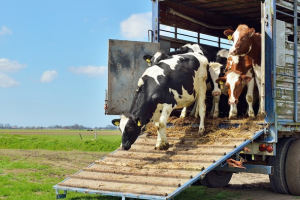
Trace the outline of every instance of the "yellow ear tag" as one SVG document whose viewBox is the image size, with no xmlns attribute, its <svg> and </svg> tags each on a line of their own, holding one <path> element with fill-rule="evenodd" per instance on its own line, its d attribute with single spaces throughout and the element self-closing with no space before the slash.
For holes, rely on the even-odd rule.
<svg viewBox="0 0 300 200">
<path fill-rule="evenodd" d="M 150 59 L 146 59 L 146 62 L 150 63 Z"/>
<path fill-rule="evenodd" d="M 232 40 L 232 35 L 228 35 L 228 40 Z"/>
<path fill-rule="evenodd" d="M 137 124 L 139 126 L 141 126 L 141 124 L 139 120 Z"/>
<path fill-rule="evenodd" d="M 219 84 L 220 84 L 220 88 L 223 89 L 223 86 L 224 82 L 220 81 Z"/>
<path fill-rule="evenodd" d="M 118 126 L 121 124 L 119 122 L 115 122 L 115 125 Z"/>
</svg>

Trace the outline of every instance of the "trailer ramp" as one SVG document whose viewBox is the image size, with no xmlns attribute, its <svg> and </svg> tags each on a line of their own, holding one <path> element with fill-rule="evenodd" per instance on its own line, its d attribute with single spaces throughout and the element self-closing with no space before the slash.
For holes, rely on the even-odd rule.
<svg viewBox="0 0 300 200">
<path fill-rule="evenodd" d="M 264 130 L 260 130 L 254 133 L 250 133 L 252 137 L 248 139 L 242 138 L 218 138 L 213 145 L 205 144 L 195 144 L 195 139 L 191 138 L 168 138 L 170 145 L 169 151 L 153 150 L 156 142 L 156 137 L 147 137 L 147 135 L 143 135 L 134 143 L 129 151 L 125 151 L 118 149 L 100 160 L 97 160 L 92 164 L 54 186 L 58 199 L 66 197 L 67 191 L 73 191 L 85 193 L 122 197 L 122 199 L 128 198 L 149 199 L 172 199 L 186 188 L 210 171 L 226 162 L 226 160 L 242 150 L 247 145 L 264 133 Z M 59 194 L 59 190 L 63 190 L 65 194 Z M 245 134 L 249 134 L 249 131 L 245 132 Z"/>
</svg>

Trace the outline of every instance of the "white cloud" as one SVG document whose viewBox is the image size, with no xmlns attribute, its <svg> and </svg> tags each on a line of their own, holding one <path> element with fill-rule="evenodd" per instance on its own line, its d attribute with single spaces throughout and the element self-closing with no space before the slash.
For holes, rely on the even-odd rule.
<svg viewBox="0 0 300 200">
<path fill-rule="evenodd" d="M 40 81 L 44 83 L 48 83 L 52 81 L 54 79 L 58 77 L 58 73 L 54 70 L 50 71 L 52 70 L 47 70 L 49 71 L 45 71 L 42 76 L 40 80 Z"/>
<path fill-rule="evenodd" d="M 0 58 L 0 71 L 5 72 L 16 72 L 23 68 L 27 66 L 27 64 L 21 64 L 17 61 L 11 61 L 8 59 L 4 58 Z"/>
<path fill-rule="evenodd" d="M 19 83 L 11 78 L 5 74 L 0 72 L 0 87 L 5 88 L 14 87 L 19 85 Z"/>
<path fill-rule="evenodd" d="M 6 27 L 7 26 L 2 26 L 0 30 L 0 36 L 5 35 L 12 34 L 12 30 Z"/>
<path fill-rule="evenodd" d="M 148 30 L 151 29 L 151 23 L 152 17 L 151 12 L 147 12 L 149 13 L 145 13 L 133 14 L 127 19 L 121 22 L 120 27 L 122 36 L 126 38 L 126 39 L 130 39 L 141 40 L 147 38 L 148 34 Z"/>
<path fill-rule="evenodd" d="M 98 66 L 100 67 L 90 65 L 90 66 L 73 67 L 70 67 L 69 69 L 72 73 L 79 74 L 83 74 L 87 75 L 91 77 L 98 77 L 105 74 L 107 70 L 107 68 L 103 66 Z"/>
</svg>

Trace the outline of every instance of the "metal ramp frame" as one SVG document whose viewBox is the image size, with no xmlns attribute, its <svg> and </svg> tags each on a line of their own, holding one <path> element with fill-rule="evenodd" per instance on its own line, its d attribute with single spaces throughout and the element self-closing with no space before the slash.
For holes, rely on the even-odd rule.
<svg viewBox="0 0 300 200">
<path fill-rule="evenodd" d="M 145 141 L 149 144 L 142 143 L 143 149 L 153 147 L 153 138 L 148 139 L 145 135 L 140 136 L 140 137 L 132 147 L 132 151 L 127 151 L 117 150 L 104 157 L 68 178 L 59 183 L 52 188 L 56 190 L 56 198 L 59 199 L 66 198 L 67 191 L 79 192 L 83 193 L 122 197 L 122 200 L 126 198 L 147 199 L 165 200 L 172 199 L 185 189 L 212 170 L 216 168 L 220 169 L 222 167 L 226 165 L 226 160 L 238 153 L 246 146 L 265 132 L 267 130 L 260 130 L 255 132 L 251 138 L 238 143 L 238 145 L 234 145 L 232 149 L 224 154 L 218 159 L 207 165 L 209 167 L 201 168 L 204 170 L 196 170 L 193 176 L 191 175 L 189 180 L 182 184 L 172 188 L 172 192 L 162 193 L 158 195 L 152 194 L 145 194 L 133 191 L 115 191 L 114 186 L 110 189 L 95 189 L 91 186 L 88 186 L 90 182 L 101 183 L 101 177 L 99 180 L 95 177 L 90 177 L 78 176 L 87 171 L 100 171 L 104 166 L 110 164 L 105 161 L 110 159 L 112 160 L 107 162 L 118 162 L 118 160 L 127 159 L 126 155 L 133 155 L 133 160 L 137 153 L 139 152 L 134 150 L 134 146 L 139 146 L 139 142 Z M 199 155 L 193 154 L 193 160 L 201 162 L 205 158 L 201 158 L 201 155 L 209 155 L 206 153 L 201 153 L 200 151 Z M 149 183 L 139 183 L 146 190 L 155 188 L 154 184 Z M 154 170 L 148 167 L 149 168 L 143 168 L 144 172 L 138 175 L 144 177 L 143 175 L 148 176 L 147 170 Z M 121 172 L 124 167 L 125 170 L 124 162 L 123 164 L 120 160 L 121 164 L 117 165 L 117 169 Z M 144 161 L 145 159 L 152 160 L 149 158 L 136 158 L 137 164 Z M 159 179 L 160 174 L 163 177 L 165 173 L 157 173 L 155 179 Z M 146 155 L 152 155 L 153 150 L 150 150 Z M 230 138 L 228 140 L 237 142 L 239 140 Z M 123 180 L 123 184 L 130 184 L 127 180 Z M 164 153 L 159 151 L 154 152 L 164 155 Z M 120 183 L 122 184 L 122 181 L 116 181 L 116 185 Z M 189 164 L 188 160 L 182 167 Z M 214 144 L 206 147 L 207 148 L 215 146 Z M 59 190 L 65 191 L 60 195 Z M 244 165 L 250 168 L 254 166 L 248 165 Z M 80 183 L 72 184 L 78 180 Z M 198 145 L 200 149 L 204 145 Z M 107 181 L 113 182 L 113 178 Z M 171 157 L 169 161 L 174 162 Z M 118 173 L 116 170 L 111 173 Z M 136 169 L 136 171 L 143 170 L 141 169 Z M 98 178 L 104 175 L 102 173 Z M 121 155 L 115 156 L 116 153 Z M 229 145 L 221 145 L 225 147 Z M 124 155 L 124 158 L 119 157 Z M 178 148 L 181 148 L 179 144 Z M 162 169 L 156 169 L 158 171 Z"/>
</svg>

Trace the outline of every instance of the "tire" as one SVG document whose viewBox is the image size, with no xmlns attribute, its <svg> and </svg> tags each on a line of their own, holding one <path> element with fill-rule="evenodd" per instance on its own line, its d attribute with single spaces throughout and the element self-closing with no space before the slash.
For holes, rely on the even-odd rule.
<svg viewBox="0 0 300 200">
<path fill-rule="evenodd" d="M 217 188 L 218 187 L 223 187 L 227 186 L 230 181 L 232 177 L 232 172 L 221 171 L 217 170 L 213 170 L 206 174 L 205 178 L 200 180 L 201 184 L 207 187 Z"/>
<path fill-rule="evenodd" d="M 268 160 L 268 164 L 272 166 L 273 166 L 274 171 L 273 175 L 269 175 L 269 177 L 272 189 L 275 193 L 285 194 L 289 194 L 289 190 L 286 181 L 286 176 L 285 169 L 287 153 L 291 144 L 294 139 L 295 138 L 281 138 L 280 140 L 279 138 L 276 148 L 276 156 L 270 156 Z"/>
<path fill-rule="evenodd" d="M 286 159 L 286 166 L 285 170 L 286 176 L 286 180 L 289 190 L 292 195 L 296 195 L 299 196 L 300 194 L 300 139 L 295 139 L 291 144 L 290 149 L 289 147 L 288 153 Z"/>
<path fill-rule="evenodd" d="M 201 184 L 202 185 L 206 187 L 212 187 L 209 183 L 207 178 L 207 174 L 204 178 L 199 180 Z"/>
</svg>

